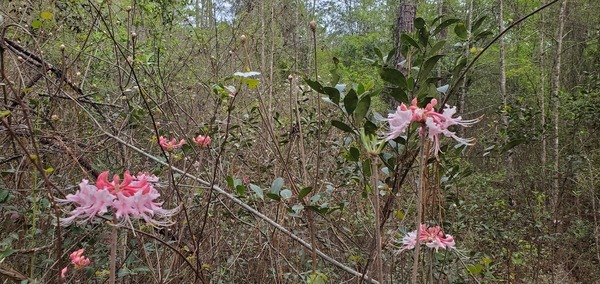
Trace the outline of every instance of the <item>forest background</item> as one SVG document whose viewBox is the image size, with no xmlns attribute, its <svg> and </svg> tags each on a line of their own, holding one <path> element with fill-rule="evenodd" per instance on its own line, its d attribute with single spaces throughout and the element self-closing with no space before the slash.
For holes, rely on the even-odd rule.
<svg viewBox="0 0 600 284">
<path fill-rule="evenodd" d="M 233 0 L 229 1 L 133 0 L 0 0 L 0 88 L 2 104 L 0 111 L 0 281 L 30 283 L 350 283 L 362 281 L 386 283 L 540 283 L 600 283 L 599 171 L 600 39 L 600 2 L 595 0 L 345 0 Z M 170 226 L 153 226 L 137 220 L 116 230 L 109 214 L 92 222 L 61 226 L 58 218 L 65 218 L 72 207 L 56 201 L 77 191 L 82 178 L 94 183 L 101 172 L 122 174 L 126 171 L 155 173 L 164 208 L 179 208 Z M 460 136 L 476 138 L 471 147 L 444 138 L 439 156 L 430 155 L 415 126 L 404 137 L 382 142 L 389 127 L 385 119 L 401 103 L 409 104 L 414 97 L 422 108 L 433 99 L 457 107 L 458 116 L 481 120 L 471 128 L 452 129 Z M 400 251 L 403 237 L 421 223 L 442 228 L 456 240 L 455 249 L 440 250 Z M 91 263 L 60 277 L 60 270 L 68 264 L 69 254 L 82 247 Z M 187 140 L 181 148 L 165 151 L 158 142 L 160 136 Z M 208 147 L 191 142 L 199 135 L 212 137 Z M 368 142 L 375 137 L 382 150 L 373 151 Z"/>
</svg>

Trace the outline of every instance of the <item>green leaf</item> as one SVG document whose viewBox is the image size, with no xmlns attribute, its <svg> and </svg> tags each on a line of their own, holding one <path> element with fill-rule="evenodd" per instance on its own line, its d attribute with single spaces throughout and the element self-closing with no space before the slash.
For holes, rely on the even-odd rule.
<svg viewBox="0 0 600 284">
<path fill-rule="evenodd" d="M 487 38 L 489 36 L 493 35 L 493 32 L 489 31 L 490 30 L 485 30 L 475 35 L 474 38 L 475 40 L 479 40 Z"/>
<path fill-rule="evenodd" d="M 238 196 L 242 196 L 245 195 L 246 191 L 246 187 L 242 185 L 237 185 L 235 188 L 238 195 Z"/>
<path fill-rule="evenodd" d="M 374 47 L 374 51 L 378 58 L 382 61 L 383 59 L 383 55 L 381 51 L 381 50 L 376 47 Z"/>
<path fill-rule="evenodd" d="M 454 68 L 453 67 L 452 75 L 453 79 L 458 79 L 458 77 L 465 66 L 466 66 L 467 62 L 466 58 L 461 56 L 458 60 L 458 61 Z M 455 84 L 457 83 L 459 82 L 455 82 Z"/>
<path fill-rule="evenodd" d="M 42 26 L 42 22 L 39 20 L 34 20 L 31 24 L 32 28 L 37 29 Z"/>
<path fill-rule="evenodd" d="M 242 83 L 243 81 L 252 91 L 260 82 L 260 81 L 256 79 L 246 78 L 241 78 Z"/>
<path fill-rule="evenodd" d="M 371 101 L 371 97 L 367 95 L 365 95 L 358 103 L 356 109 L 354 113 L 356 123 L 360 123 L 365 117 L 370 107 Z"/>
<path fill-rule="evenodd" d="M 446 41 L 443 40 L 438 42 L 430 49 L 429 54 L 430 55 L 434 55 L 438 53 L 438 51 L 439 51 L 445 46 L 446 42 Z"/>
<path fill-rule="evenodd" d="M 3 110 L 5 111 L 0 111 L 0 118 L 2 118 L 6 117 L 11 114 L 11 111 L 7 110 Z"/>
<path fill-rule="evenodd" d="M 344 103 L 344 107 L 347 113 L 350 115 L 353 113 L 357 106 L 358 100 L 358 98 L 355 90 L 351 89 L 343 99 Z"/>
<path fill-rule="evenodd" d="M 372 173 L 371 170 L 371 160 L 369 159 L 367 159 L 363 161 L 362 165 L 362 169 L 366 177 L 370 177 Z"/>
<path fill-rule="evenodd" d="M 329 99 L 337 105 L 339 105 L 340 98 L 340 94 L 339 90 L 333 87 L 324 87 L 323 89 L 326 94 L 328 95 Z"/>
<path fill-rule="evenodd" d="M 250 189 L 253 190 L 260 199 L 264 200 L 264 193 L 263 189 L 258 186 L 253 184 L 249 184 Z"/>
<path fill-rule="evenodd" d="M 311 274 L 307 282 L 307 284 L 326 284 L 328 280 L 328 279 L 327 275 L 317 271 L 315 271 L 315 272 Z"/>
<path fill-rule="evenodd" d="M 401 42 L 404 44 L 408 44 L 413 46 L 420 50 L 421 48 L 420 46 L 412 37 L 405 33 L 404 32 L 401 36 Z"/>
<path fill-rule="evenodd" d="M 415 28 L 420 29 L 426 28 L 425 27 L 425 25 L 426 23 L 424 19 L 420 17 L 419 17 L 414 20 L 414 24 Z"/>
<path fill-rule="evenodd" d="M 278 194 L 281 189 L 282 188 L 284 183 L 284 179 L 280 177 L 277 177 L 272 183 L 270 191 L 271 193 L 275 193 Z"/>
<path fill-rule="evenodd" d="M 266 194 L 267 197 L 276 201 L 280 201 L 281 199 L 282 198 L 278 195 L 280 194 L 276 194 L 274 193 L 270 192 Z"/>
<path fill-rule="evenodd" d="M 437 63 L 438 60 L 444 56 L 445 55 L 434 55 L 426 60 L 421 69 L 419 75 L 420 80 L 422 80 L 428 76 L 429 74 L 433 69 Z"/>
<path fill-rule="evenodd" d="M 40 13 L 40 17 L 44 20 L 48 20 L 52 19 L 53 15 L 52 13 L 45 11 L 44 11 Z"/>
<path fill-rule="evenodd" d="M 449 26 L 455 23 L 460 22 L 460 20 L 455 18 L 451 18 L 444 21 L 433 30 L 432 35 L 436 35 L 437 34 Z"/>
<path fill-rule="evenodd" d="M 351 133 L 353 134 L 355 133 L 353 129 L 349 126 L 346 124 L 340 121 L 336 120 L 332 120 L 331 122 L 332 126 L 333 126 L 345 132 Z"/>
<path fill-rule="evenodd" d="M 280 196 L 285 199 L 287 199 L 291 198 L 292 194 L 291 190 L 287 189 L 285 189 L 280 192 Z"/>
<path fill-rule="evenodd" d="M 471 27 L 471 31 L 472 33 L 478 29 L 485 20 L 488 17 L 484 15 L 485 16 L 482 16 L 475 21 Z"/>
<path fill-rule="evenodd" d="M 401 88 L 405 88 L 406 86 L 406 79 L 404 75 L 398 70 L 393 68 L 384 67 L 379 69 L 379 74 L 382 80 L 383 80 L 396 86 Z"/>
<path fill-rule="evenodd" d="M 469 266 L 468 269 L 470 273 L 475 275 L 476 274 L 482 273 L 481 272 L 483 268 L 484 267 L 480 264 L 477 265 L 473 266 Z"/>
<path fill-rule="evenodd" d="M 376 132 L 378 128 L 375 124 L 368 120 L 367 119 L 363 127 L 365 131 L 366 134 L 376 135 Z"/>
<path fill-rule="evenodd" d="M 324 94 L 325 94 L 325 92 L 322 85 L 319 82 L 310 80 L 311 79 L 305 79 L 305 82 L 314 90 L 319 93 Z"/>
<path fill-rule="evenodd" d="M 298 198 L 301 199 L 308 195 L 312 190 L 314 188 L 310 187 L 305 187 L 301 189 L 298 195 Z"/>
<path fill-rule="evenodd" d="M 394 57 L 396 53 L 396 48 L 393 48 L 387 55 L 384 59 L 384 60 L 386 63 L 392 60 L 393 60 Z"/>
<path fill-rule="evenodd" d="M 466 26 L 462 23 L 460 23 L 455 26 L 454 30 L 457 36 L 458 36 L 463 39 L 467 39 L 468 35 Z"/>
<path fill-rule="evenodd" d="M 358 148 L 354 147 L 351 147 L 349 150 L 349 157 L 348 157 L 350 161 L 354 161 L 355 162 L 359 161 L 360 156 L 360 152 L 359 152 Z"/>
<path fill-rule="evenodd" d="M 0 190 L 0 203 L 3 203 L 7 201 L 9 196 L 9 191 L 7 190 Z"/>
<path fill-rule="evenodd" d="M 390 93 L 388 94 L 398 102 L 401 103 L 408 103 L 409 101 L 408 97 L 405 91 L 401 88 L 390 88 Z"/>
<path fill-rule="evenodd" d="M 5 258 L 11 255 L 15 252 L 15 250 L 11 248 L 6 248 L 8 249 L 0 250 L 0 262 L 4 261 Z"/>
<path fill-rule="evenodd" d="M 340 79 L 340 76 L 338 72 L 337 72 L 339 61 L 340 60 L 335 57 L 333 57 L 332 60 L 334 64 L 333 68 L 331 70 L 330 68 L 331 79 L 330 84 L 333 86 L 337 85 Z"/>
</svg>

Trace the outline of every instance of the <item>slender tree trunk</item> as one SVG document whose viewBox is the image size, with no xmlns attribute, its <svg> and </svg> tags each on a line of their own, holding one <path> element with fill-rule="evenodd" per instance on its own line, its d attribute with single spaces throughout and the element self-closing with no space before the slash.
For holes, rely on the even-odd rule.
<svg viewBox="0 0 600 284">
<path fill-rule="evenodd" d="M 470 55 L 470 51 L 471 45 L 470 40 L 471 36 L 472 16 L 473 4 L 473 0 L 469 0 L 469 4 L 467 12 L 467 24 L 466 22 L 467 27 L 469 43 L 466 47 L 464 53 L 465 51 L 465 57 L 468 62 Z M 458 113 L 464 113 L 465 109 L 465 98 L 468 88 L 468 78 L 464 78 L 462 82 L 461 90 L 458 94 L 458 101 L 457 108 Z M 457 130 L 458 136 L 464 136 L 464 130 L 461 126 Z"/>
<path fill-rule="evenodd" d="M 558 230 L 559 218 L 558 207 L 560 192 L 559 180 L 560 178 L 559 168 L 560 164 L 559 137 L 559 112 L 560 102 L 559 93 L 560 89 L 561 67 L 562 48 L 563 40 L 564 25 L 566 13 L 567 0 L 564 0 L 561 5 L 559 16 L 559 26 L 557 36 L 557 43 L 554 68 L 552 92 L 553 106 L 553 155 L 554 162 L 553 167 L 552 203 L 551 205 L 553 216 L 553 230 L 555 234 Z M 552 254 L 553 258 L 556 258 L 557 245 L 553 244 Z M 555 265 L 552 266 L 552 282 L 555 282 Z"/>
<path fill-rule="evenodd" d="M 502 35 L 499 39 L 500 68 L 500 89 L 501 93 L 503 110 L 502 109 L 501 118 L 505 132 L 504 137 L 504 144 L 508 144 L 510 140 L 508 136 L 509 125 L 508 116 L 508 97 L 506 87 L 506 73 L 505 50 L 505 45 L 504 38 Z M 506 151 L 505 161 L 507 166 L 507 170 L 508 180 L 507 180 L 509 195 L 509 201 L 510 205 L 514 206 L 514 190 L 513 186 L 514 176 L 513 150 Z M 500 32 L 504 30 L 503 17 L 504 12 L 503 7 L 504 1 L 500 0 L 499 3 L 498 27 Z"/>
<path fill-rule="evenodd" d="M 541 135 L 541 153 L 542 175 L 541 175 L 545 180 L 546 174 L 547 150 L 546 131 L 546 126 L 545 91 L 545 82 L 546 78 L 544 62 L 545 51 L 544 46 L 544 41 L 545 39 L 543 29 L 540 33 L 539 55 L 540 57 L 539 61 L 540 63 L 540 102 L 541 116 L 540 120 L 542 132 Z M 544 27 L 544 10 L 539 13 L 541 17 L 540 22 L 540 27 Z M 541 5 L 545 5 L 545 0 L 542 0 Z M 543 180 L 541 184 L 546 184 Z"/>
<path fill-rule="evenodd" d="M 560 102 L 559 93 L 560 89 L 561 67 L 562 50 L 564 29 L 564 25 L 566 13 L 567 0 L 564 0 L 560 8 L 559 23 L 554 71 L 553 86 L 552 90 L 553 96 L 553 115 L 554 119 L 553 124 L 554 128 L 553 139 L 553 157 L 554 161 L 553 168 L 554 173 L 553 176 L 552 199 L 552 208 L 556 221 L 557 215 L 560 189 L 559 184 L 560 175 L 559 170 L 559 162 L 560 158 L 559 145 L 559 112 Z"/>
</svg>

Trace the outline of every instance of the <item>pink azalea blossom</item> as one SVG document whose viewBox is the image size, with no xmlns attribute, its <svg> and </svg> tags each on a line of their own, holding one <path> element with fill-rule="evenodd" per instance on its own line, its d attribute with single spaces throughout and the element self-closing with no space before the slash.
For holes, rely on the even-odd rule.
<svg viewBox="0 0 600 284">
<path fill-rule="evenodd" d="M 74 203 L 77 207 L 68 213 L 72 216 L 65 218 L 61 218 L 61 222 L 63 225 L 67 225 L 71 223 L 76 219 L 85 219 L 82 221 L 90 221 L 95 215 L 104 215 L 112 204 L 115 196 L 106 190 L 99 190 L 95 185 L 89 185 L 88 181 L 84 179 L 79 185 L 80 189 L 74 194 L 67 195 L 66 199 L 56 199 L 60 203 Z"/>
<path fill-rule="evenodd" d="M 65 278 L 68 271 L 68 267 L 64 267 L 61 271 L 61 278 Z"/>
<path fill-rule="evenodd" d="M 456 107 L 446 106 L 440 114 L 434 108 L 438 102 L 435 98 L 423 108 L 418 108 L 416 97 L 408 108 L 403 102 L 397 109 L 396 112 L 389 114 L 387 120 L 390 126 L 390 130 L 385 140 L 395 139 L 405 132 L 411 123 L 415 122 L 421 124 L 420 135 L 426 135 L 434 144 L 434 152 L 436 156 L 440 150 L 440 142 L 439 138 L 440 134 L 454 139 L 462 144 L 472 145 L 473 140 L 461 138 L 447 128 L 451 126 L 456 125 L 468 127 L 479 121 L 477 119 L 469 120 L 463 120 L 462 117 L 453 117 L 456 113 Z"/>
<path fill-rule="evenodd" d="M 123 175 L 123 180 L 121 183 L 118 175 L 113 175 L 113 181 L 111 182 L 108 181 L 108 171 L 105 171 L 98 176 L 97 185 L 98 189 L 103 189 L 107 190 L 111 193 L 114 194 L 118 192 L 122 192 L 126 196 L 130 196 L 134 194 L 138 191 L 148 192 L 151 185 L 152 184 L 148 183 L 145 175 L 141 176 L 138 173 L 138 177 L 134 178 L 127 170 Z"/>
<path fill-rule="evenodd" d="M 146 171 L 144 172 L 138 172 L 137 176 L 134 178 L 139 181 L 140 181 L 144 179 L 148 182 L 153 183 L 158 183 L 159 179 L 156 175 L 150 173 Z"/>
<path fill-rule="evenodd" d="M 425 244 L 427 247 L 432 248 L 436 250 L 436 253 L 440 249 L 444 250 L 447 249 L 455 249 L 455 243 L 453 238 L 450 234 L 445 234 L 439 226 L 434 226 L 427 228 L 426 224 L 420 224 L 419 243 Z M 413 249 L 417 243 L 417 230 L 410 232 L 402 238 L 402 246 L 397 253 L 399 253 L 405 250 Z"/>
<path fill-rule="evenodd" d="M 84 257 L 83 254 L 86 250 L 82 248 L 70 254 L 70 258 L 72 263 L 74 264 L 76 269 L 80 269 L 88 265 L 89 265 L 90 261 L 89 258 Z"/>
<path fill-rule="evenodd" d="M 194 144 L 195 143 L 202 148 L 207 148 L 211 141 L 211 139 L 208 135 L 206 136 L 200 135 L 193 139 Z"/>
<path fill-rule="evenodd" d="M 164 150 L 168 152 L 170 152 L 177 148 L 181 147 L 184 143 L 185 145 L 185 140 L 183 139 L 178 143 L 177 143 L 175 138 L 174 138 L 169 141 L 165 138 L 165 137 L 161 136 L 159 138 L 159 143 Z"/>
<path fill-rule="evenodd" d="M 158 219 L 166 219 L 178 212 L 178 208 L 167 210 L 162 208 L 162 202 L 155 201 L 161 196 L 153 184 L 158 182 L 158 177 L 153 175 L 149 176 L 148 173 L 141 173 L 134 177 L 126 171 L 123 176 L 122 183 L 118 175 L 114 175 L 112 181 L 108 181 L 108 172 L 104 172 L 99 175 L 96 186 L 90 185 L 88 181 L 84 180 L 80 185 L 80 190 L 73 194 L 69 194 L 65 200 L 60 199 L 56 200 L 61 203 L 73 203 L 76 208 L 68 213 L 72 216 L 65 218 L 61 218 L 62 225 L 68 225 L 76 220 L 83 222 L 91 220 L 95 216 L 101 216 L 110 211 L 113 212 L 116 220 L 120 220 L 120 223 L 129 223 L 131 226 L 131 218 L 138 219 L 142 219 L 147 223 L 154 226 L 163 226 L 171 224 L 167 221 Z"/>
</svg>

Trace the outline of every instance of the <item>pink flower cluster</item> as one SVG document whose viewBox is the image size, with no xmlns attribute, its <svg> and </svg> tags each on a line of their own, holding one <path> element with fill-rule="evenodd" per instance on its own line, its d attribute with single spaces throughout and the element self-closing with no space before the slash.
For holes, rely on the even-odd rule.
<svg viewBox="0 0 600 284">
<path fill-rule="evenodd" d="M 454 240 L 452 236 L 448 234 L 444 234 L 442 230 L 439 226 L 435 226 L 427 228 L 426 224 L 420 224 L 420 230 L 419 243 L 424 243 L 427 247 L 434 248 L 436 252 L 440 249 L 455 249 L 455 244 Z M 402 239 L 403 245 L 398 252 L 399 253 L 405 250 L 412 249 L 417 245 L 417 230 L 410 232 Z"/>
<path fill-rule="evenodd" d="M 200 135 L 193 139 L 193 142 L 197 144 L 199 147 L 203 148 L 207 148 L 211 141 L 211 139 L 208 135 L 206 136 Z"/>
<path fill-rule="evenodd" d="M 455 132 L 450 131 L 448 128 L 453 125 L 458 125 L 466 127 L 470 126 L 478 121 L 478 119 L 468 120 L 464 120 L 460 117 L 451 117 L 456 114 L 456 108 L 447 106 L 447 104 L 442 113 L 438 113 L 434 108 L 437 103 L 437 99 L 432 99 L 430 103 L 424 108 L 417 107 L 417 99 L 412 99 L 412 104 L 408 107 L 403 103 L 397 108 L 396 112 L 389 114 L 387 120 L 390 126 L 390 132 L 387 134 L 386 141 L 397 138 L 406 131 L 412 122 L 420 123 L 422 127 L 420 131 L 421 135 L 425 135 L 434 142 L 434 150 L 436 155 L 440 150 L 439 133 L 447 137 L 451 137 L 460 143 L 468 145 L 472 145 L 472 139 L 466 139 L 456 136 Z M 427 134 L 425 131 L 427 128 Z"/>
<path fill-rule="evenodd" d="M 88 265 L 89 265 L 90 261 L 89 258 L 84 257 L 83 254 L 86 250 L 82 248 L 70 254 L 71 263 L 74 265 L 76 270 L 78 270 Z M 68 271 L 68 267 L 69 266 L 65 267 L 61 270 L 61 278 L 65 278 Z"/>
<path fill-rule="evenodd" d="M 99 175 L 95 186 L 89 184 L 89 180 L 83 180 L 79 185 L 80 189 L 74 194 L 67 195 L 66 199 L 58 199 L 57 201 L 61 203 L 72 203 L 76 205 L 74 209 L 68 213 L 72 216 L 65 218 L 61 218 L 61 224 L 68 225 L 78 218 L 82 222 L 89 221 L 96 216 L 101 216 L 106 213 L 112 208 L 114 212 L 115 219 L 131 224 L 130 216 L 137 219 L 142 219 L 147 223 L 156 226 L 170 225 L 168 221 L 159 221 L 154 218 L 157 217 L 160 219 L 172 216 L 178 211 L 178 208 L 171 210 L 166 210 L 162 208 L 162 203 L 154 201 L 161 196 L 154 186 L 154 183 L 158 182 L 158 177 L 144 173 L 140 173 L 136 176 L 132 176 L 127 170 L 123 175 L 122 182 L 118 175 L 114 175 L 112 181 L 108 181 L 108 170 Z"/>
<path fill-rule="evenodd" d="M 160 145 L 165 151 L 170 152 L 177 148 L 181 147 L 184 143 L 185 145 L 185 140 L 183 139 L 182 138 L 178 144 L 175 138 L 174 138 L 169 141 L 165 138 L 166 137 L 161 136 L 159 138 L 159 143 Z"/>
</svg>

